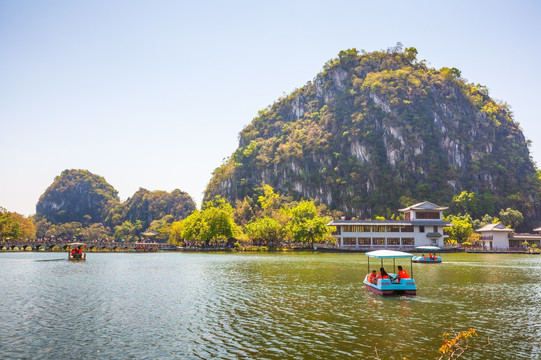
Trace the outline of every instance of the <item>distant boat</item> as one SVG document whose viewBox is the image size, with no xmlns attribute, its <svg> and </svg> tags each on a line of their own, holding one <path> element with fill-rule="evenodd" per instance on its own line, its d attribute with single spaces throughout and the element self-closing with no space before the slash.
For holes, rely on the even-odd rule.
<svg viewBox="0 0 541 360">
<path fill-rule="evenodd" d="M 415 256 L 412 258 L 412 262 L 417 263 L 430 263 L 434 264 L 438 263 L 442 263 L 442 259 L 441 256 L 438 256 L 434 254 L 433 258 L 427 257 L 423 255 L 424 256 Z M 434 246 L 419 246 L 421 247 L 416 247 L 416 250 L 431 252 L 439 251 L 442 250 L 438 247 Z"/>
<path fill-rule="evenodd" d="M 416 295 L 416 286 L 415 281 L 413 278 L 413 269 L 411 261 L 413 255 L 408 253 L 398 251 L 386 250 L 378 250 L 366 253 L 368 260 L 368 273 L 364 280 L 365 288 L 370 291 L 379 295 Z M 368 280 L 370 273 L 370 258 L 381 259 L 381 267 L 383 267 L 383 259 L 393 259 L 393 268 L 395 265 L 395 260 L 398 258 L 410 258 L 410 274 L 411 278 L 400 279 L 399 282 L 391 281 L 392 278 L 396 277 L 396 269 L 394 273 L 388 273 L 390 279 L 378 279 L 376 283 L 373 283 Z"/>
<path fill-rule="evenodd" d="M 70 243 L 69 245 L 72 249 L 77 248 L 81 249 L 81 254 L 76 253 L 72 255 L 72 251 L 68 251 L 68 260 L 71 261 L 86 261 L 86 244 L 82 243 Z"/>
</svg>

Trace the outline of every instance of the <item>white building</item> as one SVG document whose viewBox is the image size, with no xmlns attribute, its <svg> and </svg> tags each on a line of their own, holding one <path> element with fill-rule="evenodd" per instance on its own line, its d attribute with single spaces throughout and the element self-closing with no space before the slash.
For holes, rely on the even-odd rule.
<svg viewBox="0 0 541 360">
<path fill-rule="evenodd" d="M 523 243 L 527 242 L 530 246 L 535 244 L 539 249 L 541 246 L 541 228 L 537 228 L 532 230 L 538 234 L 520 233 L 516 234 L 513 229 L 505 227 L 502 223 L 496 224 L 488 224 L 475 231 L 481 234 L 480 242 L 485 250 L 500 250 L 523 249 L 524 247 Z"/>
<path fill-rule="evenodd" d="M 509 242 L 509 235 L 515 230 L 505 227 L 503 224 L 500 223 L 496 224 L 488 224 L 475 231 L 481 234 L 481 237 L 479 241 L 484 249 L 490 250 L 497 249 L 507 249 L 510 247 Z"/>
<path fill-rule="evenodd" d="M 443 247 L 444 243 L 443 227 L 453 225 L 443 220 L 442 212 L 449 208 L 439 206 L 430 202 L 423 202 L 404 209 L 399 209 L 404 215 L 404 220 L 334 220 L 326 225 L 335 226 L 336 230 L 333 234 L 337 241 L 338 247 L 346 249 L 375 248 L 389 248 L 396 249 L 413 248 L 419 246 L 438 246 Z"/>
</svg>

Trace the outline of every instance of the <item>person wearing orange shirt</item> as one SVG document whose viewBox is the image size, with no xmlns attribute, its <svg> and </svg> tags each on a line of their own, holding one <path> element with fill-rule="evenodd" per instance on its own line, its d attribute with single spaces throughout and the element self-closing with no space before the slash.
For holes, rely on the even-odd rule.
<svg viewBox="0 0 541 360">
<path fill-rule="evenodd" d="M 389 275 L 386 272 L 382 266 L 380 269 L 380 273 L 377 274 L 376 279 L 376 283 L 378 279 L 389 279 Z"/>
<path fill-rule="evenodd" d="M 373 270 L 368 276 L 367 281 L 373 284 L 377 283 L 376 282 L 376 279 L 377 275 L 376 270 Z"/>
<path fill-rule="evenodd" d="M 403 270 L 402 266 L 399 265 L 398 267 L 398 271 L 397 276 L 392 279 L 391 281 L 393 281 L 397 280 L 398 284 L 399 283 L 401 279 L 409 279 L 410 277 L 408 273 L 404 270 Z"/>
</svg>

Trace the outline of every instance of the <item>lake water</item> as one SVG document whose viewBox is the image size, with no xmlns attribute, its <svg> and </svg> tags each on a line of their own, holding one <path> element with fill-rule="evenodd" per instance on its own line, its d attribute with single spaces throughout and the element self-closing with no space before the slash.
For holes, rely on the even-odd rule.
<svg viewBox="0 0 541 360">
<path fill-rule="evenodd" d="M 381 359 L 438 359 L 442 333 L 473 328 L 479 332 L 466 359 L 541 359 L 541 256 L 511 255 L 443 254 L 444 263 L 439 265 L 414 264 L 413 271 L 418 287 L 418 296 L 383 298 L 366 291 L 361 284 L 368 268 L 365 254 L 332 254 L 310 253 L 275 254 L 205 254 L 181 253 L 125 254 L 89 253 L 87 262 L 76 263 L 66 261 L 64 253 L 0 253 L 0 358 L 13 359 L 346 359 L 376 359 L 375 347 Z"/>
</svg>

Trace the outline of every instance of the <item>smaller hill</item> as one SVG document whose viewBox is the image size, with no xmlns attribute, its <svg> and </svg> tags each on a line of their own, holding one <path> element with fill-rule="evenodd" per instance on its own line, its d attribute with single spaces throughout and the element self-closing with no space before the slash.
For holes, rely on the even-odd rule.
<svg viewBox="0 0 541 360">
<path fill-rule="evenodd" d="M 125 202 L 117 205 L 110 213 L 106 220 L 107 224 L 114 226 L 118 226 L 124 221 L 129 221 L 134 223 L 138 220 L 142 221 L 146 228 L 155 220 L 159 220 L 165 216 L 170 215 L 178 219 L 186 218 L 190 214 L 196 209 L 196 204 L 189 194 L 178 189 L 168 192 L 159 190 L 157 191 L 150 191 L 141 187 L 136 193 Z"/>
<path fill-rule="evenodd" d="M 113 188 L 103 177 L 93 174 L 87 170 L 81 170 L 74 169 L 63 171 L 46 190 L 41 196 L 36 206 L 36 215 L 43 217 L 53 224 L 73 222 L 78 222 L 85 224 L 103 222 L 112 208 L 119 204 L 118 191 Z"/>
</svg>

